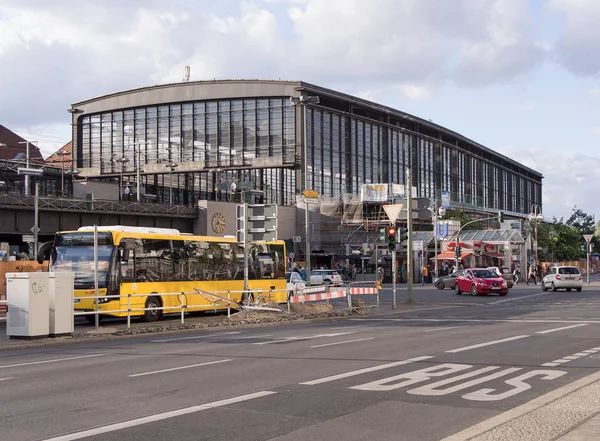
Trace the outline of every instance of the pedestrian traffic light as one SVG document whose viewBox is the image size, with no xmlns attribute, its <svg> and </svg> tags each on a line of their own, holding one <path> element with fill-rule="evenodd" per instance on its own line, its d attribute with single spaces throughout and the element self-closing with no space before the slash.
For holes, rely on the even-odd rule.
<svg viewBox="0 0 600 441">
<path fill-rule="evenodd" d="M 396 235 L 397 229 L 394 227 L 389 227 L 387 231 L 388 235 L 388 249 L 391 251 L 395 251 L 396 245 Z"/>
<path fill-rule="evenodd" d="M 504 213 L 501 211 L 499 211 L 498 214 L 498 220 L 501 225 L 504 221 Z"/>
<path fill-rule="evenodd" d="M 380 228 L 379 232 L 380 232 L 379 240 L 380 242 L 384 242 L 385 241 L 385 237 L 386 229 L 384 228 Z"/>
</svg>

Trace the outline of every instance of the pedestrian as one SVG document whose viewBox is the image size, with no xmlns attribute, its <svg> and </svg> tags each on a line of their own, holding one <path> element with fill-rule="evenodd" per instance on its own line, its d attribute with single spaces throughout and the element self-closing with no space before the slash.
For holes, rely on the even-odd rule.
<svg viewBox="0 0 600 441">
<path fill-rule="evenodd" d="M 305 268 L 304 267 L 300 267 L 299 271 L 300 275 L 303 280 L 303 281 L 307 281 L 307 277 Z"/>
<path fill-rule="evenodd" d="M 425 283 L 429 283 L 428 277 L 429 275 L 429 271 L 427 266 L 423 266 L 422 273 L 423 271 L 423 284 Z"/>
</svg>

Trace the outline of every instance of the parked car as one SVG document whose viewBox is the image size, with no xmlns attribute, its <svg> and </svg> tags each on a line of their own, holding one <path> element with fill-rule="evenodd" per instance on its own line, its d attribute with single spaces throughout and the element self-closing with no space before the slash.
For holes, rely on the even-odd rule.
<svg viewBox="0 0 600 441">
<path fill-rule="evenodd" d="M 302 278 L 300 274 L 296 272 L 286 272 L 286 285 L 287 295 L 288 301 L 291 296 L 298 294 L 296 293 L 306 287 L 306 282 Z"/>
<path fill-rule="evenodd" d="M 325 284 L 338 285 L 342 285 L 343 281 L 340 275 L 337 271 L 333 270 L 321 269 L 311 270 L 310 277 L 310 281 L 311 285 Z"/>
<path fill-rule="evenodd" d="M 542 290 L 546 291 L 550 289 L 555 292 L 558 289 L 566 289 L 567 292 L 575 289 L 579 292 L 581 292 L 583 284 L 583 276 L 577 267 L 571 266 L 554 266 L 549 269 L 547 274 L 542 281 Z"/>
<path fill-rule="evenodd" d="M 493 270 L 505 280 L 507 281 L 508 288 L 512 288 L 514 285 L 514 280 L 513 275 L 510 269 L 505 267 L 488 267 L 487 269 Z"/>
<path fill-rule="evenodd" d="M 469 268 L 461 271 L 456 278 L 456 294 L 460 294 L 464 292 L 468 292 L 475 296 L 481 294 L 496 293 L 502 296 L 508 295 L 508 286 L 506 280 L 494 271 L 486 268 Z"/>
<path fill-rule="evenodd" d="M 443 276 L 439 277 L 434 280 L 434 284 L 438 289 L 442 290 L 446 288 L 455 289 L 456 283 L 456 278 L 460 271 L 456 271 L 451 274 L 446 276 Z"/>
</svg>

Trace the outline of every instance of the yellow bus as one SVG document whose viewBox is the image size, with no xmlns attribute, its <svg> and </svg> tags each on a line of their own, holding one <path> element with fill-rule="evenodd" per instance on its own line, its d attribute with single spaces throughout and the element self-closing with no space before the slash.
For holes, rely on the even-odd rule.
<svg viewBox="0 0 600 441">
<path fill-rule="evenodd" d="M 131 315 L 141 316 L 147 321 L 154 321 L 161 317 L 163 311 L 153 308 L 168 307 L 180 307 L 183 301 L 187 311 L 202 311 L 227 308 L 226 302 L 215 303 L 213 297 L 196 293 L 195 289 L 225 297 L 229 290 L 232 301 L 241 302 L 244 286 L 244 248 L 232 237 L 195 236 L 182 234 L 177 229 L 172 229 L 120 226 L 97 226 L 98 282 L 98 311 L 107 311 L 106 316 L 127 317 L 128 294 L 136 294 L 130 298 L 131 309 L 150 308 L 145 311 L 132 311 Z M 75 273 L 75 311 L 95 311 L 94 248 L 94 227 L 81 227 L 78 231 L 57 232 L 50 253 L 49 271 L 68 271 Z M 270 301 L 286 302 L 286 257 L 284 241 L 248 243 L 248 288 L 255 292 L 260 291 L 265 298 L 270 294 Z M 179 295 L 161 295 L 161 293 L 186 293 Z M 95 315 L 89 314 L 88 319 L 93 320 Z M 179 312 L 174 308 L 165 312 Z M 106 297 L 117 295 L 123 296 L 119 298 Z"/>
</svg>

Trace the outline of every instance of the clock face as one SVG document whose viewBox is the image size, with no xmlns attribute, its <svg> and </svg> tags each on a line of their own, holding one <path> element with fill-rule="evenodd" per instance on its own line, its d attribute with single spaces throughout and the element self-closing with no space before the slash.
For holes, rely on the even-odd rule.
<svg viewBox="0 0 600 441">
<path fill-rule="evenodd" d="M 211 224 L 212 226 L 213 231 L 219 234 L 223 232 L 225 228 L 226 224 L 226 221 L 224 215 L 218 212 L 213 215 Z"/>
</svg>

